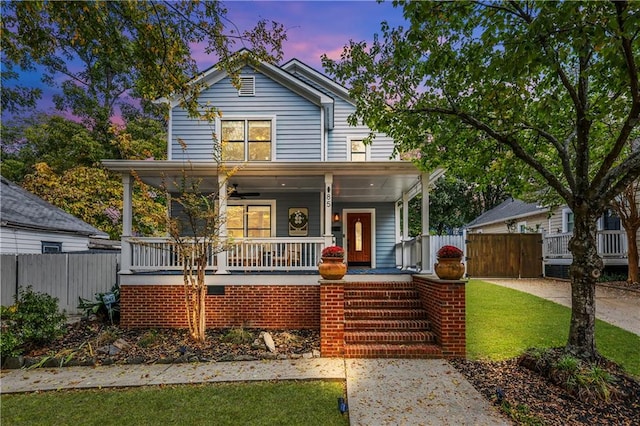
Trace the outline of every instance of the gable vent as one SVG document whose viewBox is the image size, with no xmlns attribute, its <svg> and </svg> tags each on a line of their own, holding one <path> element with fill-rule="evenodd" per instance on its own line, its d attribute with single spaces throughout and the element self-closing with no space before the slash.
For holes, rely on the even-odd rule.
<svg viewBox="0 0 640 426">
<path fill-rule="evenodd" d="M 240 79 L 241 84 L 240 88 L 238 92 L 239 96 L 255 96 L 255 76 L 241 76 Z"/>
</svg>

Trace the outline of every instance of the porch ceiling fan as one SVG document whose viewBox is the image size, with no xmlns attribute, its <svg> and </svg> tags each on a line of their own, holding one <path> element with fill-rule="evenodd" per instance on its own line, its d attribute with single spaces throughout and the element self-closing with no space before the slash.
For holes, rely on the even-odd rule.
<svg viewBox="0 0 640 426">
<path fill-rule="evenodd" d="M 228 197 L 230 198 L 243 199 L 247 197 L 257 197 L 261 195 L 259 192 L 238 192 L 237 188 L 239 184 L 232 184 L 233 188 L 229 193 Z"/>
</svg>

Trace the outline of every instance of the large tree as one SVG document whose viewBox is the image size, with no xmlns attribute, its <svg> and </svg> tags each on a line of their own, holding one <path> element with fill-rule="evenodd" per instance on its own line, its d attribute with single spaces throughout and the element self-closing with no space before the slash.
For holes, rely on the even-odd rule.
<svg viewBox="0 0 640 426">
<path fill-rule="evenodd" d="M 202 87 L 191 82 L 198 71 L 196 62 L 192 55 L 197 46 L 213 56 L 222 66 L 232 70 L 232 53 L 239 45 L 253 49 L 255 55 L 265 60 L 279 60 L 282 55 L 281 43 L 286 35 L 282 26 L 265 20 L 259 21 L 252 30 L 241 31 L 226 18 L 227 11 L 219 1 L 148 1 L 85 1 L 71 2 L 45 1 L 31 2 L 15 1 L 2 3 L 2 62 L 12 73 L 6 77 L 17 76 L 16 68 L 44 70 L 43 81 L 62 90 L 54 99 L 56 107 L 80 118 L 96 133 L 94 137 L 107 145 L 111 137 L 110 122 L 116 107 L 135 99 L 149 100 L 171 95 L 178 96 L 193 114 L 198 111 L 197 94 Z M 3 73 L 3 107 L 15 109 L 20 106 L 33 104 L 38 94 L 19 86 L 8 85 Z"/>
<path fill-rule="evenodd" d="M 640 92 L 638 79 L 640 8 L 639 2 L 536 2 L 532 1 L 424 2 L 397 1 L 408 21 L 408 27 L 390 28 L 385 22 L 372 44 L 350 41 L 338 61 L 323 58 L 328 72 L 349 87 L 358 107 L 351 122 L 363 121 L 375 130 L 384 132 L 395 138 L 401 151 L 419 149 L 424 167 L 446 166 L 454 171 L 469 167 L 480 167 L 553 192 L 572 209 L 575 219 L 574 235 L 569 243 L 573 258 L 570 270 L 572 285 L 572 314 L 567 349 L 584 358 L 597 358 L 594 333 L 595 315 L 595 282 L 604 267 L 596 246 L 597 219 L 613 199 L 640 175 L 640 152 L 624 151 L 628 141 L 637 138 L 640 113 Z"/>
</svg>

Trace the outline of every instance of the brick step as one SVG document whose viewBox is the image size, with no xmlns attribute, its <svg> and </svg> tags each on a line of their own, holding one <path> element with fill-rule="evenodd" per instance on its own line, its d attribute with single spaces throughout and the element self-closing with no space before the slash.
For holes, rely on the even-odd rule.
<svg viewBox="0 0 640 426">
<path fill-rule="evenodd" d="M 423 343 L 427 343 L 431 344 L 435 343 L 435 337 L 434 333 L 427 331 L 346 331 L 344 335 L 345 343 L 348 344 L 400 344 Z"/>
<path fill-rule="evenodd" d="M 344 353 L 344 358 L 438 358 L 442 357 L 442 350 L 438 345 L 426 344 L 394 345 L 390 344 L 345 344 Z"/>
<path fill-rule="evenodd" d="M 411 290 L 415 289 L 413 282 L 395 281 L 388 282 L 353 282 L 345 283 L 344 290 L 360 289 L 389 290 L 398 290 L 407 289 Z"/>
<path fill-rule="evenodd" d="M 356 299 L 397 299 L 395 300 L 404 299 L 419 299 L 419 294 L 417 290 L 413 289 L 396 289 L 392 290 L 380 289 L 345 289 L 344 294 L 345 300 Z"/>
<path fill-rule="evenodd" d="M 424 319 L 352 319 L 345 319 L 345 323 L 344 327 L 345 331 L 389 331 L 393 330 L 400 331 L 430 330 L 430 324 L 428 320 Z"/>
<path fill-rule="evenodd" d="M 365 308 L 373 309 L 377 308 L 382 309 L 387 309 L 402 308 L 407 309 L 416 308 L 421 308 L 423 303 L 418 299 L 347 299 L 345 302 L 345 309 L 350 309 Z"/>
<path fill-rule="evenodd" d="M 363 320 L 370 319 L 394 319 L 401 320 L 424 319 L 426 318 L 426 311 L 422 309 L 404 309 L 398 308 L 396 309 L 345 309 L 344 314 L 345 320 L 350 319 L 359 319 Z"/>
</svg>

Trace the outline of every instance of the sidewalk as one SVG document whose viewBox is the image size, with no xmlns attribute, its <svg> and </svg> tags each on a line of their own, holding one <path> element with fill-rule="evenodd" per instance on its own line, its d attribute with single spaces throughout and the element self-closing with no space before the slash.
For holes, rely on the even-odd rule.
<svg viewBox="0 0 640 426">
<path fill-rule="evenodd" d="M 604 321 L 631 332 L 640 336 L 640 292 L 609 287 L 599 284 L 596 288 L 596 317 Z M 550 300 L 567 307 L 571 307 L 571 282 L 548 279 L 480 279 L 483 281 L 525 292 Z"/>
<path fill-rule="evenodd" d="M 53 369 L 11 370 L 2 371 L 0 381 L 0 393 L 9 393 L 73 389 L 141 386 L 165 384 L 184 384 L 241 381 L 245 382 L 270 380 L 346 380 L 350 425 L 510 425 L 473 387 L 470 383 L 445 360 L 369 359 L 313 358 L 308 359 L 277 361 L 257 361 L 155 365 L 119 365 L 92 367 L 66 367 Z"/>
</svg>

